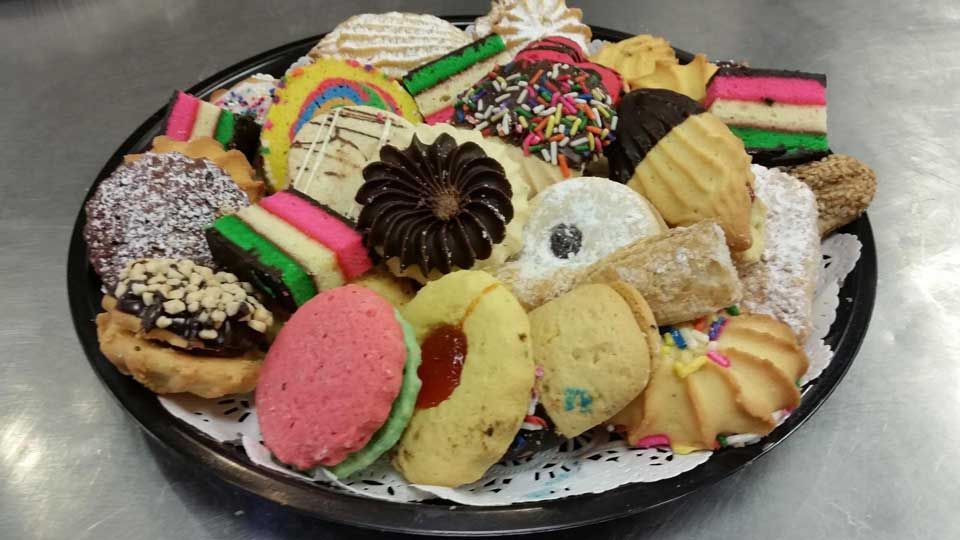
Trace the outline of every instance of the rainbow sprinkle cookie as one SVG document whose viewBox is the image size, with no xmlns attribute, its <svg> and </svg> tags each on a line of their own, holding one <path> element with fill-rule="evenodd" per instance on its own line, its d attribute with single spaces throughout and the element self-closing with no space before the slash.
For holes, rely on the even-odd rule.
<svg viewBox="0 0 960 540">
<path fill-rule="evenodd" d="M 495 135 L 523 149 L 525 155 L 532 154 L 562 169 L 564 177 L 572 176 L 586 164 L 602 155 L 604 148 L 614 140 L 617 121 L 614 99 L 606 92 L 599 76 L 566 63 L 543 61 L 530 62 L 513 62 L 496 68 L 477 84 L 461 96 L 455 105 L 453 123 L 462 126 L 471 126 L 486 136 Z"/>
<path fill-rule="evenodd" d="M 287 186 L 287 157 L 291 144 L 300 128 L 316 115 L 338 107 L 353 105 L 364 105 L 393 112 L 414 123 L 422 121 L 414 99 L 400 85 L 371 66 L 364 66 L 354 61 L 344 61 L 326 58 L 317 60 L 314 64 L 293 70 L 279 82 L 274 105 L 270 108 L 261 136 L 261 152 L 264 157 L 264 169 L 271 187 L 277 192 Z"/>
<path fill-rule="evenodd" d="M 240 150 L 252 163 L 258 152 L 261 127 L 252 116 L 240 115 L 181 91 L 175 91 L 168 106 L 161 133 L 174 141 L 190 141 L 204 137 L 212 137 L 222 144 L 226 150 L 235 149 Z"/>
</svg>

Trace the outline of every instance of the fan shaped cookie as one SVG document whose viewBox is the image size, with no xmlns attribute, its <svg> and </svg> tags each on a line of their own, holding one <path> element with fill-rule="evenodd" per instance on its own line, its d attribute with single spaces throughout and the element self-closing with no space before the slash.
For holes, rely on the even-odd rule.
<svg viewBox="0 0 960 540">
<path fill-rule="evenodd" d="M 420 116 L 413 98 L 395 81 L 370 66 L 363 66 L 355 61 L 344 61 L 328 58 L 324 58 L 302 68 L 296 68 L 281 80 L 276 95 L 276 101 L 270 108 L 261 135 L 261 152 L 264 157 L 264 170 L 271 187 L 275 192 L 285 188 L 290 180 L 287 171 L 288 153 L 298 131 L 315 116 L 339 107 L 350 105 L 364 105 L 388 111 L 399 115 L 412 122 L 420 122 Z"/>
<path fill-rule="evenodd" d="M 523 232 L 523 247 L 517 257 L 496 271 L 497 277 L 507 284 L 525 307 L 531 309 L 571 289 L 583 270 L 618 249 L 644 237 L 666 232 L 666 225 L 651 204 L 630 188 L 604 178 L 583 177 L 568 180 L 552 185 L 531 200 L 532 211 Z"/>
<path fill-rule="evenodd" d="M 682 65 L 675 61 L 668 61 L 658 60 L 653 71 L 646 75 L 633 79 L 630 84 L 630 89 L 649 88 L 660 88 L 670 90 L 687 96 L 698 102 L 703 102 L 706 95 L 706 86 L 711 77 L 717 70 L 717 66 L 708 62 L 706 56 L 698 53 L 691 62 Z"/>
<path fill-rule="evenodd" d="M 611 177 L 626 183 L 650 200 L 670 226 L 685 226 L 707 219 L 715 219 L 722 227 L 731 250 L 742 251 L 749 249 L 752 243 L 750 227 L 750 187 L 753 182 L 750 161 L 741 141 L 719 120 L 690 98 L 669 90 L 647 89 L 632 91 L 621 100 L 619 122 L 616 132 L 617 139 L 608 150 Z"/>
<path fill-rule="evenodd" d="M 794 332 L 800 341 L 804 341 L 811 331 L 812 304 L 821 262 L 820 237 L 817 225 L 817 206 L 812 192 L 804 183 L 777 169 L 768 169 L 760 165 L 752 165 L 756 179 L 754 187 L 756 195 L 766 209 L 765 241 L 762 255 L 756 263 L 738 264 L 738 271 L 744 292 L 741 304 L 747 311 L 770 315 L 786 323 Z"/>
<path fill-rule="evenodd" d="M 674 50 L 668 41 L 661 37 L 646 34 L 642 34 L 618 42 L 605 45 L 598 53 L 592 56 L 592 60 L 600 64 L 613 68 L 620 74 L 629 90 L 638 89 L 638 82 L 644 78 L 653 74 L 659 64 L 666 66 L 679 64 Z"/>
<path fill-rule="evenodd" d="M 491 11 L 486 15 L 477 19 L 475 24 L 477 35 L 482 37 L 492 33 L 500 35 L 504 40 L 511 55 L 515 54 L 529 43 L 545 36 L 560 36 L 574 41 L 581 49 L 586 50 L 592 36 L 589 26 L 582 23 L 582 10 L 575 8 L 568 8 L 564 0 L 492 0 Z"/>
<path fill-rule="evenodd" d="M 841 154 L 833 154 L 818 161 L 785 168 L 787 172 L 805 183 L 813 190 L 817 200 L 819 230 L 822 237 L 837 229 L 853 221 L 865 211 L 875 195 L 877 184 L 876 174 L 867 165 L 853 157 Z"/>
<path fill-rule="evenodd" d="M 730 317 L 718 316 L 678 326 L 665 333 L 659 359 L 646 391 L 610 421 L 626 432 L 631 445 L 640 447 L 671 446 L 675 452 L 686 453 L 694 450 L 717 448 L 723 436 L 737 434 L 766 435 L 776 426 L 777 413 L 791 410 L 799 404 L 800 394 L 795 383 L 807 369 L 808 359 L 787 326 L 765 315 L 744 315 Z"/>
<path fill-rule="evenodd" d="M 410 483 L 455 486 L 476 481 L 504 455 L 518 431 L 526 414 L 534 381 L 534 367 L 531 358 L 530 324 L 526 313 L 505 287 L 488 274 L 477 271 L 458 271 L 427 284 L 400 312 L 414 329 L 422 351 L 422 362 L 419 372 L 423 384 L 413 417 L 397 448 L 394 464 Z"/>
<path fill-rule="evenodd" d="M 356 14 L 339 24 L 310 51 L 309 56 L 316 58 L 327 57 L 358 61 L 376 67 L 389 77 L 399 78 L 412 69 L 436 59 L 449 52 L 469 44 L 471 39 L 461 30 L 451 23 L 432 15 L 396 12 Z"/>
<path fill-rule="evenodd" d="M 529 315 L 533 341 L 533 358 L 544 374 L 536 383 L 542 405 L 562 436 L 572 438 L 609 419 L 636 398 L 647 384 L 651 368 L 651 353 L 644 329 L 657 326 L 649 309 L 645 305 L 634 307 L 643 298 L 638 294 L 632 295 L 629 302 L 614 288 L 604 284 L 591 284 L 581 286 L 533 310 Z"/>
</svg>

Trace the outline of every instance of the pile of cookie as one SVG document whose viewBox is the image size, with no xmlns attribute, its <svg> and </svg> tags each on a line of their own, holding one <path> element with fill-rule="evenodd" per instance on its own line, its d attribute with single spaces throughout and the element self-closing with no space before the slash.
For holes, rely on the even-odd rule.
<svg viewBox="0 0 960 540">
<path fill-rule="evenodd" d="M 175 91 L 154 147 L 127 160 L 102 181 L 86 205 L 85 241 L 106 293 L 96 323 L 104 356 L 157 394 L 185 392 L 208 398 L 253 391 L 264 442 L 278 461 L 305 471 L 322 467 L 338 477 L 349 476 L 386 454 L 411 483 L 454 486 L 475 482 L 498 460 L 524 458 L 545 447 L 595 428 L 621 432 L 628 444 L 687 452 L 736 443 L 743 434 L 765 435 L 801 400 L 798 385 L 809 364 L 801 346 L 809 334 L 822 237 L 860 216 L 873 197 L 876 176 L 855 158 L 831 152 L 826 137 L 826 76 L 710 62 L 704 54 L 682 64 L 667 40 L 646 34 L 597 47 L 579 12 L 560 1 L 500 0 L 466 32 L 435 16 L 397 12 L 357 15 L 341 23 L 280 78 L 259 74 L 204 98 Z"/>
</svg>

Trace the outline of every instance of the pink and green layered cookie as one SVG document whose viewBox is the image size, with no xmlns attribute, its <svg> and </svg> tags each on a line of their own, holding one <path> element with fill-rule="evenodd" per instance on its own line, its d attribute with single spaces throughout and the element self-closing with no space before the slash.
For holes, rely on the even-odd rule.
<svg viewBox="0 0 960 540">
<path fill-rule="evenodd" d="M 202 137 L 212 137 L 221 143 L 226 150 L 236 149 L 242 152 L 251 163 L 258 156 L 261 127 L 255 120 L 253 116 L 239 115 L 179 90 L 174 92 L 168 106 L 161 133 L 175 141 L 188 141 Z"/>
<path fill-rule="evenodd" d="M 468 45 L 453 51 L 406 74 L 401 81 L 406 90 L 413 96 L 425 120 L 429 124 L 449 122 L 453 115 L 453 106 L 459 94 L 484 77 L 491 69 L 504 60 L 502 57 L 506 48 L 503 40 L 498 34 L 491 34 Z"/>
<path fill-rule="evenodd" d="M 338 287 L 360 276 L 372 267 L 372 263 L 359 235 L 347 221 L 294 189 L 274 194 L 234 214 L 219 218 L 205 233 L 215 260 L 222 266 L 258 287 L 280 307 L 291 313 L 319 292 Z"/>
<path fill-rule="evenodd" d="M 754 162 L 769 165 L 781 165 L 819 158 L 828 153 L 826 75 L 791 71 L 746 68 L 748 67 L 721 67 L 708 83 L 705 105 L 709 111 L 726 123 L 735 134 L 742 139 L 748 152 L 754 156 Z"/>
</svg>

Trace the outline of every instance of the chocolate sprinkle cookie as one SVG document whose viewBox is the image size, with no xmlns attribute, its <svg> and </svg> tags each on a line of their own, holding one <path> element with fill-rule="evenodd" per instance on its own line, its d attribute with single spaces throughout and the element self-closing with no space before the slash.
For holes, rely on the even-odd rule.
<svg viewBox="0 0 960 540">
<path fill-rule="evenodd" d="M 224 171 L 206 159 L 193 159 L 179 153 L 150 153 L 142 155 L 137 161 L 120 165 L 110 176 L 103 180 L 85 206 L 87 218 L 84 234 L 90 262 L 110 291 L 116 287 L 119 273 L 130 260 L 144 258 L 191 259 L 201 265 L 211 265 L 213 261 L 204 236 L 204 229 L 220 215 L 249 205 L 248 198 Z"/>
</svg>

